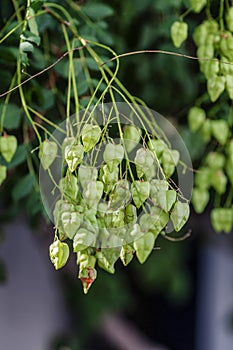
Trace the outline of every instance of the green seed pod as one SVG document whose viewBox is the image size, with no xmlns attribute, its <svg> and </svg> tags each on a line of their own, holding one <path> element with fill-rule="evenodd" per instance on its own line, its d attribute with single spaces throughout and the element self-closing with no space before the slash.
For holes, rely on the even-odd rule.
<svg viewBox="0 0 233 350">
<path fill-rule="evenodd" d="M 15 136 L 11 135 L 3 135 L 5 136 L 0 136 L 0 152 L 5 160 L 9 163 L 12 159 L 16 151 L 17 147 L 17 140 Z"/>
<path fill-rule="evenodd" d="M 83 189 L 86 188 L 87 184 L 89 181 L 93 181 L 97 180 L 98 174 L 98 169 L 94 167 L 81 165 L 80 166 L 78 170 L 78 180 L 80 183 Z"/>
<path fill-rule="evenodd" d="M 208 190 L 207 190 L 200 188 L 196 187 L 193 189 L 192 196 L 192 203 L 196 213 L 202 213 L 206 207 L 207 203 L 208 204 L 210 196 Z"/>
<path fill-rule="evenodd" d="M 61 221 L 63 229 L 62 231 L 63 231 L 68 238 L 73 239 L 80 225 L 82 220 L 77 212 L 63 212 L 61 215 Z"/>
<path fill-rule="evenodd" d="M 136 155 L 134 161 L 136 165 L 136 169 L 138 177 L 141 178 L 146 173 L 150 174 L 154 174 L 155 160 L 155 158 L 153 152 L 148 149 L 144 148 L 141 148 L 137 150 Z"/>
<path fill-rule="evenodd" d="M 93 247 L 95 243 L 95 234 L 92 232 L 91 232 L 84 228 L 80 228 L 76 234 L 75 235 L 73 241 L 73 251 L 76 252 L 81 251 L 88 248 L 89 247 Z"/>
<path fill-rule="evenodd" d="M 82 129 L 81 134 L 82 141 L 85 153 L 89 151 L 98 143 L 101 136 L 102 131 L 100 127 L 98 125 L 86 124 L 85 124 Z"/>
<path fill-rule="evenodd" d="M 79 189 L 77 177 L 68 172 L 65 177 L 60 180 L 59 186 L 61 194 L 67 199 L 70 200 L 76 201 L 79 191 Z"/>
<path fill-rule="evenodd" d="M 227 32 L 225 32 L 221 34 L 220 49 L 223 56 L 227 57 L 230 61 L 231 63 L 233 60 L 233 35 L 229 32 L 225 31 Z"/>
<path fill-rule="evenodd" d="M 124 148 L 119 144 L 114 144 L 108 143 L 107 145 L 106 143 L 105 149 L 103 154 L 103 158 L 105 162 L 106 162 L 108 166 L 110 171 L 112 172 L 117 165 L 120 164 L 124 157 Z"/>
<path fill-rule="evenodd" d="M 228 94 L 230 99 L 233 100 L 233 75 L 227 75 L 225 76 L 226 80 L 226 90 Z"/>
<path fill-rule="evenodd" d="M 225 145 L 227 141 L 229 133 L 229 127 L 227 121 L 223 120 L 212 120 L 211 123 L 211 130 L 212 134 L 219 143 L 221 145 Z"/>
<path fill-rule="evenodd" d="M 206 43 L 208 44 L 204 44 L 198 47 L 197 52 L 197 57 L 200 58 L 210 58 L 210 59 L 214 58 L 214 44 L 211 42 Z M 201 61 L 199 62 L 203 70 L 202 64 L 206 64 L 206 62 L 203 62 Z"/>
<path fill-rule="evenodd" d="M 119 168 L 117 165 L 111 172 L 107 164 L 105 164 L 102 168 L 100 174 L 100 178 L 103 182 L 104 184 L 104 191 L 105 193 L 109 193 L 114 187 L 118 180 L 119 172 Z"/>
<path fill-rule="evenodd" d="M 227 233 L 230 233 L 232 229 L 233 225 L 233 217 L 232 208 L 214 208 L 211 212 L 211 221 L 214 228 L 216 232 L 220 232 L 223 231 Z"/>
<path fill-rule="evenodd" d="M 7 170 L 6 166 L 2 165 L 0 165 L 0 186 L 6 178 L 7 176 Z"/>
<path fill-rule="evenodd" d="M 207 5 L 207 0 L 189 0 L 190 2 L 191 10 L 192 8 L 193 12 L 197 13 L 201 12 L 201 11 L 204 7 L 205 6 Z"/>
<path fill-rule="evenodd" d="M 209 142 L 211 139 L 211 121 L 208 119 L 206 119 L 203 124 L 200 130 L 200 134 L 203 141 L 205 142 Z"/>
<path fill-rule="evenodd" d="M 232 6 L 228 8 L 226 15 L 226 21 L 227 27 L 229 30 L 229 31 L 233 32 L 233 6 Z"/>
<path fill-rule="evenodd" d="M 139 208 L 141 207 L 144 202 L 148 199 L 150 192 L 150 184 L 149 182 L 139 181 L 135 181 L 132 185 L 131 191 L 132 193 L 132 198 L 136 207 Z"/>
<path fill-rule="evenodd" d="M 91 286 L 97 277 L 97 272 L 95 268 L 91 267 L 87 267 L 80 269 L 78 278 L 82 281 L 83 288 L 84 294 L 87 294 Z"/>
<path fill-rule="evenodd" d="M 203 189 L 208 189 L 210 186 L 211 170 L 207 167 L 200 167 L 198 171 L 195 176 L 195 185 L 200 188 Z"/>
<path fill-rule="evenodd" d="M 101 249 L 101 251 L 97 251 L 96 253 L 96 257 L 98 262 L 99 267 L 100 267 L 108 272 L 112 274 L 115 272 L 115 268 L 114 267 L 115 263 L 118 259 L 120 256 L 120 252 L 121 248 L 117 248 L 119 247 L 115 248 L 109 248 Z"/>
<path fill-rule="evenodd" d="M 62 144 L 62 155 L 63 159 L 62 157 L 63 160 L 65 156 L 65 148 L 68 146 L 70 146 L 76 143 L 76 139 L 73 137 L 65 137 Z"/>
<path fill-rule="evenodd" d="M 138 259 L 141 264 L 145 262 L 148 257 L 151 253 L 154 247 L 155 239 L 154 235 L 150 232 L 146 233 L 140 238 L 133 243 L 134 248 L 136 252 L 136 255 Z"/>
<path fill-rule="evenodd" d="M 165 211 L 158 207 L 152 207 L 150 213 L 150 214 L 153 219 L 153 226 L 150 227 L 150 231 L 157 237 L 160 232 L 164 229 L 167 224 L 169 220 L 169 214 L 165 212 Z"/>
<path fill-rule="evenodd" d="M 129 183 L 127 180 L 123 179 L 124 180 L 119 180 L 115 185 L 115 186 L 110 195 L 109 200 L 109 209 L 114 210 L 118 210 L 125 207 L 129 202 L 131 198 L 131 193 L 129 189 L 130 188 Z"/>
<path fill-rule="evenodd" d="M 159 203 L 159 195 L 160 191 L 167 191 L 169 186 L 167 181 L 165 180 L 153 179 L 150 183 L 150 197 L 154 204 L 154 205 L 158 205 Z"/>
<path fill-rule="evenodd" d="M 124 266 L 126 266 L 130 263 L 133 258 L 135 251 L 131 245 L 130 245 L 127 244 L 122 246 L 120 254 L 120 258 Z"/>
<path fill-rule="evenodd" d="M 229 161 L 232 163 L 233 166 L 233 139 L 232 139 L 227 146 L 227 153 Z"/>
<path fill-rule="evenodd" d="M 223 56 L 221 56 L 221 60 L 220 65 L 221 71 L 224 76 L 231 75 L 229 76 L 233 76 L 233 66 L 231 62 L 227 57 Z"/>
<path fill-rule="evenodd" d="M 175 231 L 180 231 L 180 230 L 184 225 L 187 221 L 190 213 L 189 204 L 178 201 L 177 201 L 174 206 L 172 211 L 170 217 L 174 226 Z"/>
<path fill-rule="evenodd" d="M 141 137 L 141 129 L 140 129 L 133 125 L 126 125 L 123 129 L 123 135 L 125 147 L 127 152 L 129 153 L 139 144 Z"/>
<path fill-rule="evenodd" d="M 232 172 L 233 166 L 233 161 L 232 161 L 229 159 L 228 158 L 226 165 L 226 172 L 230 182 L 233 187 L 233 170 Z"/>
<path fill-rule="evenodd" d="M 39 156 L 42 165 L 45 170 L 46 170 L 49 168 L 56 158 L 57 157 L 58 147 L 56 143 L 52 141 L 46 140 L 44 140 L 40 147 Z"/>
<path fill-rule="evenodd" d="M 165 175 L 168 177 L 169 177 L 174 173 L 176 165 L 178 164 L 179 158 L 179 152 L 176 150 L 170 150 L 168 149 L 164 151 L 162 155 L 162 163 Z"/>
<path fill-rule="evenodd" d="M 162 209 L 166 212 L 169 212 L 174 204 L 176 200 L 176 191 L 174 190 L 169 190 L 165 191 L 159 191 L 158 196 L 158 203 L 161 208 Z"/>
<path fill-rule="evenodd" d="M 208 80 L 207 83 L 207 87 L 208 93 L 212 102 L 215 102 L 223 92 L 225 89 L 225 82 L 226 80 L 224 76 L 214 76 Z"/>
<path fill-rule="evenodd" d="M 192 132 L 196 132 L 203 124 L 206 118 L 206 114 L 204 109 L 194 106 L 189 111 L 188 116 L 188 120 L 190 129 Z"/>
<path fill-rule="evenodd" d="M 65 243 L 58 240 L 56 240 L 50 245 L 49 252 L 51 261 L 53 264 L 56 270 L 57 270 L 63 267 L 66 263 L 68 259 L 69 255 L 69 246 Z"/>
<path fill-rule="evenodd" d="M 218 22 L 214 20 L 205 20 L 197 27 L 196 28 L 194 32 L 193 37 L 195 43 L 198 47 L 200 46 L 204 46 L 207 42 L 207 36 L 210 34 L 214 34 L 218 33 Z"/>
<path fill-rule="evenodd" d="M 149 139 L 148 146 L 149 148 L 153 153 L 156 157 L 158 160 L 162 155 L 163 151 L 168 148 L 164 141 L 163 140 L 151 139 L 150 141 Z"/>
<path fill-rule="evenodd" d="M 125 223 L 127 224 L 131 223 L 135 223 L 137 220 L 137 210 L 135 206 L 131 204 L 130 204 L 126 206 L 125 211 Z"/>
<path fill-rule="evenodd" d="M 69 170 L 72 172 L 73 172 L 82 161 L 84 153 L 84 149 L 82 145 L 80 144 L 76 145 L 74 144 L 70 146 L 66 146 L 65 151 L 65 159 L 68 165 Z"/>
<path fill-rule="evenodd" d="M 183 42 L 187 39 L 188 35 L 188 27 L 187 23 L 177 21 L 173 23 L 171 27 L 171 36 L 173 43 L 175 47 L 179 48 Z"/>
<path fill-rule="evenodd" d="M 218 169 L 213 171 L 212 170 L 210 178 L 210 182 L 212 186 L 216 191 L 220 195 L 225 193 L 227 184 L 227 178 L 225 174 L 222 169 Z"/>
<path fill-rule="evenodd" d="M 205 162 L 207 165 L 208 166 L 213 169 L 220 169 L 224 167 L 225 163 L 225 158 L 223 154 L 216 152 L 210 152 L 207 156 Z"/>
<path fill-rule="evenodd" d="M 218 61 L 203 61 L 203 67 L 202 71 L 204 74 L 207 80 L 211 78 L 213 76 L 218 75 L 220 69 L 220 65 Z"/>
<path fill-rule="evenodd" d="M 96 208 L 102 196 L 104 187 L 103 183 L 100 181 L 89 181 L 87 184 L 86 188 L 83 192 L 83 197 L 88 205 L 91 209 L 92 207 Z"/>
<path fill-rule="evenodd" d="M 110 211 L 110 210 L 106 212 L 105 220 L 105 224 L 107 228 L 120 228 L 124 226 L 125 225 L 124 218 L 124 210 L 120 210 Z"/>
</svg>

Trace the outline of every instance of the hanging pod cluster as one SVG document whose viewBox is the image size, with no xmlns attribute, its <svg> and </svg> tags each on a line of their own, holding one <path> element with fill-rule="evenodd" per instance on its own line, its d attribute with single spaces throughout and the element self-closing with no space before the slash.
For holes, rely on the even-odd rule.
<svg viewBox="0 0 233 350">
<path fill-rule="evenodd" d="M 70 247 L 76 255 L 77 263 L 79 267 L 79 277 L 83 284 L 85 294 L 97 276 L 96 264 L 110 273 L 115 273 L 114 265 L 119 258 L 126 267 L 136 254 L 140 263 L 145 262 L 155 246 L 155 241 L 159 234 L 163 233 L 169 221 L 173 223 L 174 229 L 178 232 L 186 222 L 189 216 L 189 206 L 187 201 L 173 188 L 169 179 L 174 172 L 179 161 L 179 151 L 170 149 L 165 142 L 149 134 L 143 135 L 143 131 L 131 124 L 122 125 L 122 135 L 117 141 L 108 135 L 105 128 L 92 123 L 85 123 L 76 137 L 72 136 L 66 137 L 60 146 L 63 159 L 63 175 L 58 185 L 59 191 L 59 198 L 54 206 L 53 215 L 55 226 L 55 239 L 50 248 L 50 257 L 56 269 L 62 268 L 68 259 Z M 45 140 L 42 144 L 40 150 L 41 165 L 45 170 L 49 169 L 57 157 L 58 147 L 54 141 Z"/>
</svg>

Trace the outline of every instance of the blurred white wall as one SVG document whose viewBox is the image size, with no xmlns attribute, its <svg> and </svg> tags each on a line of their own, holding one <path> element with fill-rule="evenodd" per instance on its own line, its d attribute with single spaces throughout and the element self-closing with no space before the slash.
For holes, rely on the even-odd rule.
<svg viewBox="0 0 233 350">
<path fill-rule="evenodd" d="M 233 327 L 230 323 L 230 318 L 233 314 L 233 244 L 232 235 L 223 236 L 223 235 L 217 236 L 215 232 L 211 232 L 214 238 L 214 242 L 210 242 L 202 248 L 199 257 L 199 275 L 200 277 L 198 283 L 199 289 L 197 307 L 197 343 L 196 350 L 229 350 L 233 349 Z"/>
<path fill-rule="evenodd" d="M 0 286 L 0 349 L 11 350 L 47 350 L 51 341 L 56 334 L 67 329 L 67 317 L 62 298 L 60 294 L 56 273 L 49 260 L 47 247 L 42 247 L 35 238 L 35 234 L 26 225 L 22 218 L 4 228 L 5 240 L 0 246 L 0 256 L 4 260 L 7 270 L 7 282 Z"/>
</svg>

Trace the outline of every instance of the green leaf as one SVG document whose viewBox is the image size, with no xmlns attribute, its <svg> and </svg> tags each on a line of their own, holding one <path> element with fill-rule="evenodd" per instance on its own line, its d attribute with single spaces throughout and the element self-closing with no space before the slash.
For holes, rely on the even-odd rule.
<svg viewBox="0 0 233 350">
<path fill-rule="evenodd" d="M 40 157 L 42 167 L 46 170 L 49 168 L 56 158 L 57 156 L 58 148 L 57 144 L 54 141 L 44 140 L 40 147 L 39 154 L 39 159 Z"/>
<path fill-rule="evenodd" d="M 150 183 L 150 197 L 152 200 L 155 206 L 159 204 L 159 195 L 160 191 L 167 191 L 169 186 L 168 182 L 165 180 L 153 179 Z"/>
<path fill-rule="evenodd" d="M 225 88 L 225 77 L 223 76 L 214 76 L 208 80 L 207 83 L 207 87 L 208 93 L 212 102 L 215 102 L 223 92 Z"/>
<path fill-rule="evenodd" d="M 12 160 L 17 148 L 17 140 L 15 136 L 11 135 L 3 135 L 5 136 L 0 136 L 0 151 L 5 160 L 9 163 Z"/>
<path fill-rule="evenodd" d="M 31 7 L 29 7 L 28 10 L 29 20 L 28 18 L 28 23 L 30 31 L 33 35 L 38 37 L 39 42 L 36 44 L 38 45 L 40 44 L 40 40 L 38 28 L 34 9 Z"/>
<path fill-rule="evenodd" d="M 132 185 L 131 191 L 132 193 L 132 198 L 136 207 L 139 209 L 149 196 L 150 190 L 150 186 L 149 182 L 139 181 L 135 181 Z"/>
<path fill-rule="evenodd" d="M 198 213 L 202 213 L 206 207 L 207 203 L 208 204 L 210 196 L 209 195 L 209 191 L 202 188 L 195 187 L 193 190 L 192 195 L 192 203 L 196 212 Z"/>
<path fill-rule="evenodd" d="M 226 142 L 228 138 L 229 128 L 227 121 L 223 120 L 215 120 L 211 121 L 211 128 L 212 134 L 218 142 L 222 145 L 224 145 Z"/>
<path fill-rule="evenodd" d="M 35 177 L 31 174 L 29 173 L 20 179 L 13 188 L 12 190 L 12 194 L 14 201 L 18 201 L 28 195 L 31 191 L 35 183 Z"/>
<path fill-rule="evenodd" d="M 62 242 L 58 240 L 57 240 L 51 244 L 49 249 L 49 253 L 51 261 L 53 264 L 56 270 L 57 270 L 63 267 L 66 263 L 68 259 L 69 255 L 69 246 L 65 243 Z"/>
<path fill-rule="evenodd" d="M 108 5 L 101 3 L 91 3 L 87 2 L 82 8 L 82 11 L 89 17 L 95 21 L 100 20 L 104 18 L 112 16 L 114 13 L 114 12 L 113 8 Z"/>
<path fill-rule="evenodd" d="M 145 262 L 148 257 L 151 253 L 154 247 L 155 239 L 154 235 L 150 232 L 149 232 L 145 234 L 140 238 L 133 243 L 134 248 L 136 252 L 136 255 L 138 259 L 141 264 Z"/>
<path fill-rule="evenodd" d="M 5 106 L 6 108 L 5 112 L 4 125 L 3 124 L 4 129 L 6 129 L 11 130 L 16 129 L 20 126 L 21 118 L 21 109 L 16 105 L 12 103 L 10 103 Z M 4 107 L 4 103 L 1 103 L 0 106 L 0 114 L 2 118 L 2 114 Z"/>
<path fill-rule="evenodd" d="M 22 34 L 21 34 L 20 38 L 24 40 L 25 42 L 27 41 L 37 45 L 38 46 L 40 45 L 40 41 L 41 41 L 40 37 L 39 37 L 37 33 L 37 35 L 32 33 L 33 32 L 26 31 Z"/>
<path fill-rule="evenodd" d="M 190 213 L 189 204 L 178 201 L 175 204 L 170 217 L 174 226 L 175 231 L 180 231 L 180 230 L 184 225 L 187 221 Z"/>
<path fill-rule="evenodd" d="M 201 108 L 194 106 L 189 111 L 188 116 L 188 120 L 190 129 L 192 132 L 196 132 L 203 124 L 206 118 L 206 114 L 204 110 Z"/>
<path fill-rule="evenodd" d="M 175 47 L 179 48 L 183 42 L 187 39 L 188 35 L 188 24 L 184 22 L 181 22 L 177 21 L 173 23 L 171 27 L 171 36 L 173 43 Z"/>
<path fill-rule="evenodd" d="M 101 132 L 101 128 L 97 125 L 85 124 L 81 132 L 82 142 L 84 147 L 84 151 L 87 152 L 91 150 L 98 142 L 101 136 L 102 130 Z"/>
<path fill-rule="evenodd" d="M 32 44 L 30 42 L 26 41 L 22 42 L 20 44 L 20 52 L 22 53 L 29 52 L 33 52 L 34 48 Z"/>
<path fill-rule="evenodd" d="M 7 170 L 6 166 L 2 165 L 0 165 L 0 186 L 6 178 L 7 176 Z"/>
</svg>

